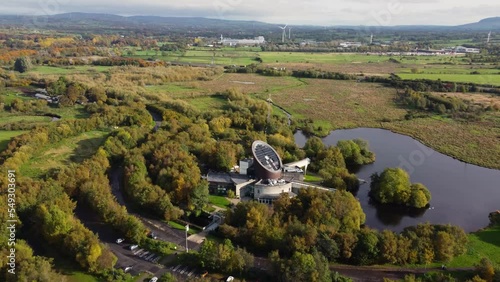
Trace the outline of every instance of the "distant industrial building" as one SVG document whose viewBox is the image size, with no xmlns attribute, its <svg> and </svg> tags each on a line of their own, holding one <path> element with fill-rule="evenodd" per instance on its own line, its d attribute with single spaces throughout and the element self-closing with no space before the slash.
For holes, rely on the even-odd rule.
<svg viewBox="0 0 500 282">
<path fill-rule="evenodd" d="M 355 48 L 363 46 L 361 42 L 343 42 L 339 44 L 340 47 L 345 48 L 351 48 L 355 47 Z"/>
<path fill-rule="evenodd" d="M 454 51 L 457 53 L 480 53 L 480 49 L 476 48 L 471 48 L 460 46 L 458 46 L 454 48 Z"/>
<path fill-rule="evenodd" d="M 254 39 L 238 39 L 224 38 L 221 34 L 221 39 L 219 43 L 222 45 L 227 46 L 231 46 L 242 45 L 246 46 L 261 45 L 265 43 L 265 38 L 262 36 L 255 37 Z"/>
</svg>

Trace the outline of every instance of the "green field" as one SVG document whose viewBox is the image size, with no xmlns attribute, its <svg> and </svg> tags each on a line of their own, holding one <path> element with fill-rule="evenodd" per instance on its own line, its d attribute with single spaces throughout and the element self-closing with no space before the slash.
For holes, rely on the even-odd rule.
<svg viewBox="0 0 500 282">
<path fill-rule="evenodd" d="M 48 145 L 36 151 L 32 158 L 26 163 L 21 166 L 21 172 L 23 176 L 35 178 L 40 177 L 52 170 L 57 170 L 73 162 L 79 163 L 93 155 L 99 146 L 103 143 L 109 132 L 103 131 L 90 131 L 74 137 L 65 139 L 57 143 Z"/>
<path fill-rule="evenodd" d="M 186 101 L 195 107 L 202 111 L 220 110 L 221 109 L 227 104 L 227 102 L 223 97 L 219 96 L 204 96 L 202 97 L 198 97 L 189 99 L 185 99 Z"/>
<path fill-rule="evenodd" d="M 452 267 L 463 267 L 472 266 L 479 263 L 480 260 L 484 257 L 489 259 L 498 267 L 500 267 L 500 226 L 496 226 L 472 233 L 468 235 L 469 241 L 466 254 L 460 256 L 454 259 L 450 263 L 446 264 Z"/>
<path fill-rule="evenodd" d="M 14 99 L 19 99 L 26 100 L 33 99 L 32 97 L 22 94 L 18 89 L 9 87 L 7 88 L 0 88 L 0 101 L 2 101 L 6 104 L 10 104 Z"/>
<path fill-rule="evenodd" d="M 52 114 L 56 114 L 62 117 L 62 119 L 78 119 L 87 118 L 90 116 L 88 112 L 85 111 L 85 106 L 81 105 L 73 105 L 75 106 L 67 107 L 49 107 L 49 108 L 48 112 Z"/>
<path fill-rule="evenodd" d="M 29 131 L 0 131 L 0 152 L 6 149 L 9 142 L 10 142 L 11 138 L 22 134 L 27 132 Z"/>
<path fill-rule="evenodd" d="M 0 125 L 10 124 L 15 123 L 24 123 L 37 124 L 41 124 L 50 122 L 52 118 L 47 116 L 18 115 L 14 115 L 7 112 L 2 112 L 4 113 L 0 113 Z"/>
</svg>

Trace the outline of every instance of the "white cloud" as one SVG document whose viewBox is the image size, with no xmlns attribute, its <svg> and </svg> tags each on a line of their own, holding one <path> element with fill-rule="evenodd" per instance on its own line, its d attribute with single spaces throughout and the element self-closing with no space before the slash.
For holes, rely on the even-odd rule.
<svg viewBox="0 0 500 282">
<path fill-rule="evenodd" d="M 449 25 L 462 24 L 477 21 L 483 18 L 494 16 L 499 16 L 500 4 L 489 0 L 466 1 L 462 0 L 354 0 L 348 1 L 332 0 L 273 0 L 192 0 L 174 1 L 152 0 L 18 0 L 10 0 L 2 4 L 1 14 L 52 14 L 68 12 L 94 12 L 125 15 L 187 16 L 195 16 L 228 19 L 256 20 L 277 23 L 302 24 L 337 25 L 343 24 L 356 25 L 396 25 L 419 24 L 445 24 Z"/>
</svg>

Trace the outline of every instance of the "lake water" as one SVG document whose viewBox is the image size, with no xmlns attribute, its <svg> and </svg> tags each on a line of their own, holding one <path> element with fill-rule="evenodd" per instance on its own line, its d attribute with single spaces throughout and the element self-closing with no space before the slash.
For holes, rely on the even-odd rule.
<svg viewBox="0 0 500 282">
<path fill-rule="evenodd" d="M 462 162 L 437 152 L 409 137 L 386 130 L 369 128 L 359 128 L 347 130 L 336 130 L 322 140 L 325 145 L 336 145 L 337 141 L 359 138 L 369 141 L 370 148 L 376 155 L 375 163 L 361 167 L 356 173 L 359 179 L 368 180 L 367 184 L 362 184 L 356 196 L 360 201 L 366 216 L 366 224 L 373 228 L 400 231 L 405 227 L 425 222 L 436 224 L 451 224 L 460 226 L 467 232 L 474 231 L 488 225 L 488 213 L 500 209 L 500 171 L 481 167 Z M 432 197 L 429 209 L 415 212 L 405 210 L 383 207 L 378 207 L 370 201 L 368 194 L 369 189 L 370 175 L 376 172 L 381 173 L 386 167 L 400 167 L 408 171 L 412 183 L 417 182 L 423 183 L 430 190 Z M 295 141 L 299 146 L 303 146 L 308 138 L 299 130 L 295 135 Z"/>
</svg>

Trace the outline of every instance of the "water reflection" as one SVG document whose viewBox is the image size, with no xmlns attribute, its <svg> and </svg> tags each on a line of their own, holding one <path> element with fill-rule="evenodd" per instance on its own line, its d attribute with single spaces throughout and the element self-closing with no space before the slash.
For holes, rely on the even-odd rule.
<svg viewBox="0 0 500 282">
<path fill-rule="evenodd" d="M 366 214 L 366 224 L 373 228 L 400 231 L 405 227 L 425 222 L 437 224 L 452 224 L 460 226 L 469 232 L 482 228 L 488 224 L 488 214 L 499 208 L 500 198 L 500 171 L 480 167 L 462 162 L 437 152 L 409 137 L 381 129 L 365 128 L 334 131 L 322 140 L 327 145 L 335 145 L 340 140 L 346 140 L 360 138 L 368 141 L 371 149 L 376 155 L 375 163 L 361 167 L 355 172 L 358 178 L 366 180 L 368 183 L 361 185 L 358 191 L 354 191 L 354 195 L 360 200 L 363 209 Z M 427 210 L 411 210 L 403 208 L 385 207 L 371 203 L 368 194 L 370 182 L 370 176 L 375 172 L 380 173 L 387 167 L 401 167 L 409 173 L 412 183 L 419 182 L 425 185 L 432 193 L 431 208 Z M 296 142 L 300 147 L 305 144 L 307 137 L 299 131 L 295 135 Z"/>
</svg>

